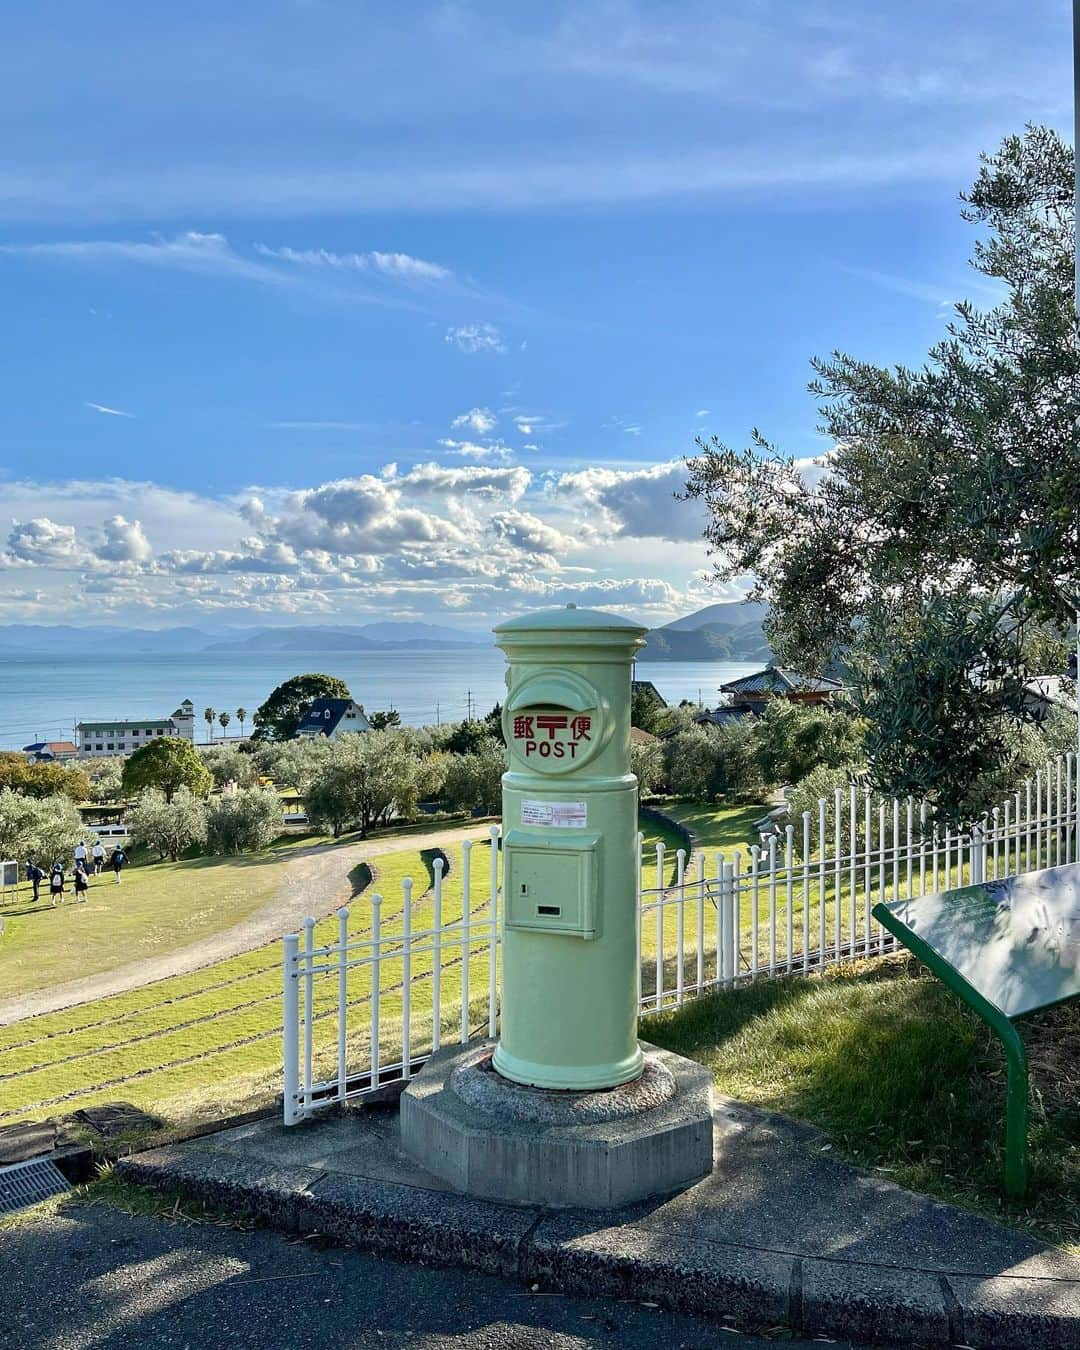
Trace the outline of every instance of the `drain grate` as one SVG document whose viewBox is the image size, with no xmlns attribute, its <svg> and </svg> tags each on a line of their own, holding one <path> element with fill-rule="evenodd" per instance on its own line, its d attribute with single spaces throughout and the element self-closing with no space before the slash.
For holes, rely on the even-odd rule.
<svg viewBox="0 0 1080 1350">
<path fill-rule="evenodd" d="M 10 1213 L 28 1207 L 48 1198 L 71 1190 L 70 1184 L 52 1161 L 41 1158 L 0 1167 L 0 1214 Z"/>
</svg>

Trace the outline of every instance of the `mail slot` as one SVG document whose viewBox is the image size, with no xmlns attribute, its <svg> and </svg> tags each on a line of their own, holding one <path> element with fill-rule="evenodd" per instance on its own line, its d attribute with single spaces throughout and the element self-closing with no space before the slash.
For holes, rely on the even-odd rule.
<svg viewBox="0 0 1080 1350">
<path fill-rule="evenodd" d="M 596 895 L 597 849 L 599 836 L 590 834 L 548 843 L 537 833 L 511 829 L 504 839 L 504 856 L 506 905 L 503 924 L 508 928 L 539 931 L 592 940 L 598 935 Z"/>
</svg>

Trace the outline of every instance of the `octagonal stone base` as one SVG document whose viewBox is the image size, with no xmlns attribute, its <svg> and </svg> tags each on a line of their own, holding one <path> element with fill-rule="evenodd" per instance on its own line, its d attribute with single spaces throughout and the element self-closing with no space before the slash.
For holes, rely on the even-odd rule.
<svg viewBox="0 0 1080 1350">
<path fill-rule="evenodd" d="M 500 1077 L 491 1066 L 492 1042 L 447 1048 L 433 1056 L 404 1092 L 399 1106 L 402 1148 L 421 1165 L 462 1192 L 479 1197 L 525 1204 L 609 1208 L 678 1190 L 710 1173 L 713 1161 L 710 1073 L 697 1063 L 643 1043 L 647 1066 L 639 1079 L 608 1091 L 570 1092 L 523 1087 Z"/>
</svg>

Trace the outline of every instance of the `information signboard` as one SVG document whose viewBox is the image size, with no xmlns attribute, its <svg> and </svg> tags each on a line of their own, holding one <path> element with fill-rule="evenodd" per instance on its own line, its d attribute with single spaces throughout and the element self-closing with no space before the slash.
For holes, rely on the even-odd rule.
<svg viewBox="0 0 1080 1350">
<path fill-rule="evenodd" d="M 1070 864 L 1003 880 L 975 885 L 913 899 L 874 906 L 873 915 L 995 1031 L 1005 1050 L 1007 1066 L 1006 1189 L 1011 1195 L 1023 1195 L 1027 1182 L 1028 1069 L 1025 1049 L 1012 1020 L 1031 1012 L 1080 997 L 1080 864 Z"/>
</svg>

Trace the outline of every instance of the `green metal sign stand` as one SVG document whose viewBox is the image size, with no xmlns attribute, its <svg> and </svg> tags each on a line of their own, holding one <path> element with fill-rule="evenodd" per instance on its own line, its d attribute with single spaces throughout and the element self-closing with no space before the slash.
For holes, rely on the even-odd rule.
<svg viewBox="0 0 1080 1350">
<path fill-rule="evenodd" d="M 1080 866 L 1071 864 L 1001 881 L 979 884 L 916 899 L 876 905 L 872 915 L 958 996 L 996 1034 L 1004 1049 L 1007 1068 L 1005 1191 L 1011 1197 L 1023 1197 L 1028 1183 L 1029 1074 L 1027 1054 L 1013 1020 L 1023 1015 L 1080 997 Z"/>
</svg>

